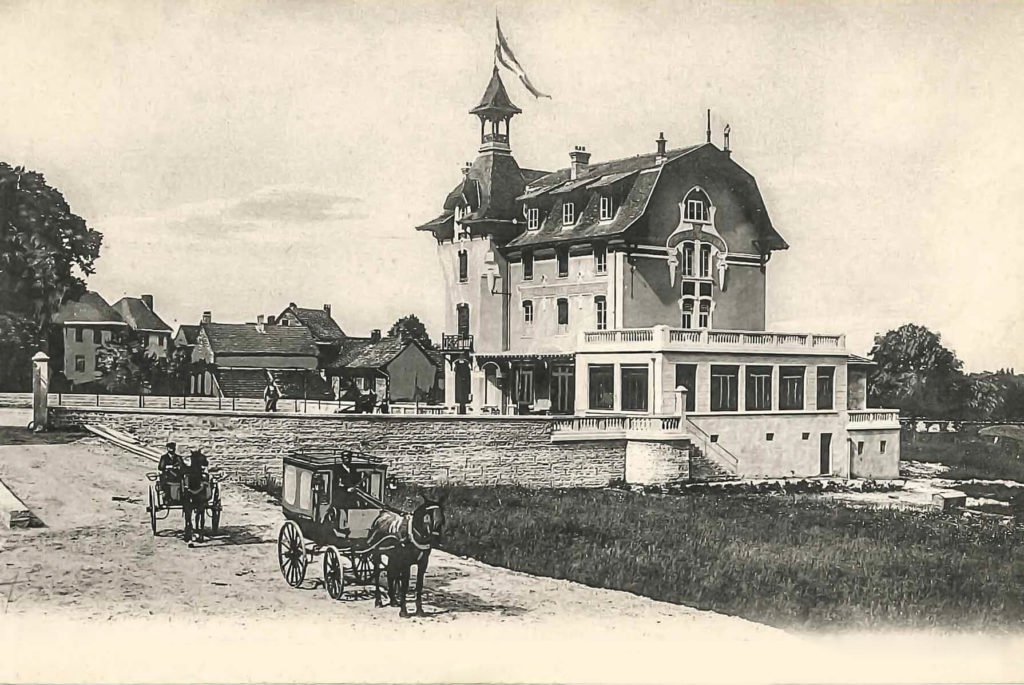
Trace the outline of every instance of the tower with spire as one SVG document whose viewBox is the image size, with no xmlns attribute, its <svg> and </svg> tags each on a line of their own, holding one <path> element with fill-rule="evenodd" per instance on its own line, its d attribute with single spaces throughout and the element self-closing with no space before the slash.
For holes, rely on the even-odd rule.
<svg viewBox="0 0 1024 685">
<path fill-rule="evenodd" d="M 511 100 L 500 77 L 497 65 L 495 65 L 489 82 L 480 103 L 469 112 L 479 117 L 481 126 L 481 145 L 480 152 L 510 152 L 510 124 L 512 117 L 523 112 Z"/>
</svg>

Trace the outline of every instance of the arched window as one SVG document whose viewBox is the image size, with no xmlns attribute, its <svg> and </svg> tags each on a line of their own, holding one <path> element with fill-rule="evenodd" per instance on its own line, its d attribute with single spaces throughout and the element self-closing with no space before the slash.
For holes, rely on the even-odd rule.
<svg viewBox="0 0 1024 685">
<path fill-rule="evenodd" d="M 466 250 L 460 250 L 458 254 L 459 282 L 468 282 L 468 254 Z"/>
<path fill-rule="evenodd" d="M 529 300 L 525 300 L 523 303 L 523 320 L 526 325 L 532 325 L 534 318 L 534 307 L 533 302 Z"/>
<path fill-rule="evenodd" d="M 684 220 L 689 222 L 702 223 L 706 223 L 710 222 L 710 211 L 711 203 L 706 193 L 701 188 L 694 188 L 689 191 L 684 199 Z"/>
<path fill-rule="evenodd" d="M 682 276 L 694 276 L 694 243 L 687 241 L 683 245 Z"/>
</svg>

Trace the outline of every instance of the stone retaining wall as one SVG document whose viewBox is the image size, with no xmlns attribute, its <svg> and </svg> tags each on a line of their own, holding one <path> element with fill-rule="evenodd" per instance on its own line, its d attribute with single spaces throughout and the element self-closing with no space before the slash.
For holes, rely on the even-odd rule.
<svg viewBox="0 0 1024 685">
<path fill-rule="evenodd" d="M 50 424 L 55 427 L 73 427 L 92 422 L 132 434 L 146 444 L 159 447 L 170 439 L 187 448 L 202 447 L 214 464 L 222 466 L 232 481 L 281 471 L 281 455 L 296 449 L 326 450 L 337 447 L 356 448 L 388 461 L 391 474 L 404 481 L 425 484 L 447 481 L 467 485 L 516 484 L 531 487 L 600 487 L 625 476 L 625 440 L 551 443 L 551 420 L 545 417 L 502 417 L 270 414 L 246 412 L 145 410 L 131 409 L 50 407 Z"/>
</svg>

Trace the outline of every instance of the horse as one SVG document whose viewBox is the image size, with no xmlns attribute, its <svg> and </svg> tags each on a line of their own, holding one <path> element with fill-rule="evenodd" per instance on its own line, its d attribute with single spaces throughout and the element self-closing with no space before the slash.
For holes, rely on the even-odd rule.
<svg viewBox="0 0 1024 685">
<path fill-rule="evenodd" d="M 205 457 L 193 454 L 189 466 L 185 469 L 182 479 L 181 497 L 183 514 L 185 525 L 184 537 L 186 541 L 191 541 L 193 532 L 197 533 L 198 542 L 204 542 L 205 515 L 209 502 L 210 496 L 209 477 L 205 471 L 206 461 Z"/>
<path fill-rule="evenodd" d="M 424 495 L 424 502 L 416 508 L 412 514 L 401 514 L 389 511 L 382 511 L 370 526 L 367 543 L 373 551 L 375 607 L 383 606 L 379 581 L 382 555 L 388 556 L 387 574 L 389 606 L 400 606 L 400 617 L 410 617 L 406 605 L 406 598 L 409 588 L 411 565 L 417 564 L 416 615 L 422 615 L 422 597 L 423 581 L 432 548 L 440 544 L 445 518 L 442 500 L 430 500 Z"/>
</svg>

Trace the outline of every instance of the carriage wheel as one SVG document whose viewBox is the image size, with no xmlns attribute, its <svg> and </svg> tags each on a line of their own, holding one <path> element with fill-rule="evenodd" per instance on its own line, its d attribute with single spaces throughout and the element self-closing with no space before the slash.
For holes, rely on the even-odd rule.
<svg viewBox="0 0 1024 685">
<path fill-rule="evenodd" d="M 341 599 L 344 589 L 344 575 L 340 557 L 337 551 L 334 547 L 328 547 L 324 553 L 323 566 L 323 574 L 325 586 L 331 598 L 336 600 Z"/>
<path fill-rule="evenodd" d="M 293 587 L 299 587 L 304 580 L 307 563 L 304 541 L 299 527 L 292 521 L 287 521 L 280 529 L 278 544 L 278 553 L 280 569 L 287 583 Z"/>
<path fill-rule="evenodd" d="M 156 535 L 157 529 L 156 507 L 154 493 L 154 488 L 151 486 L 148 490 L 149 505 L 148 509 L 150 516 L 151 529 L 154 536 Z"/>
<path fill-rule="evenodd" d="M 372 582 L 374 573 L 372 555 L 372 553 L 360 553 L 354 552 L 349 555 L 352 567 L 352 573 L 355 583 L 364 585 Z"/>
</svg>

